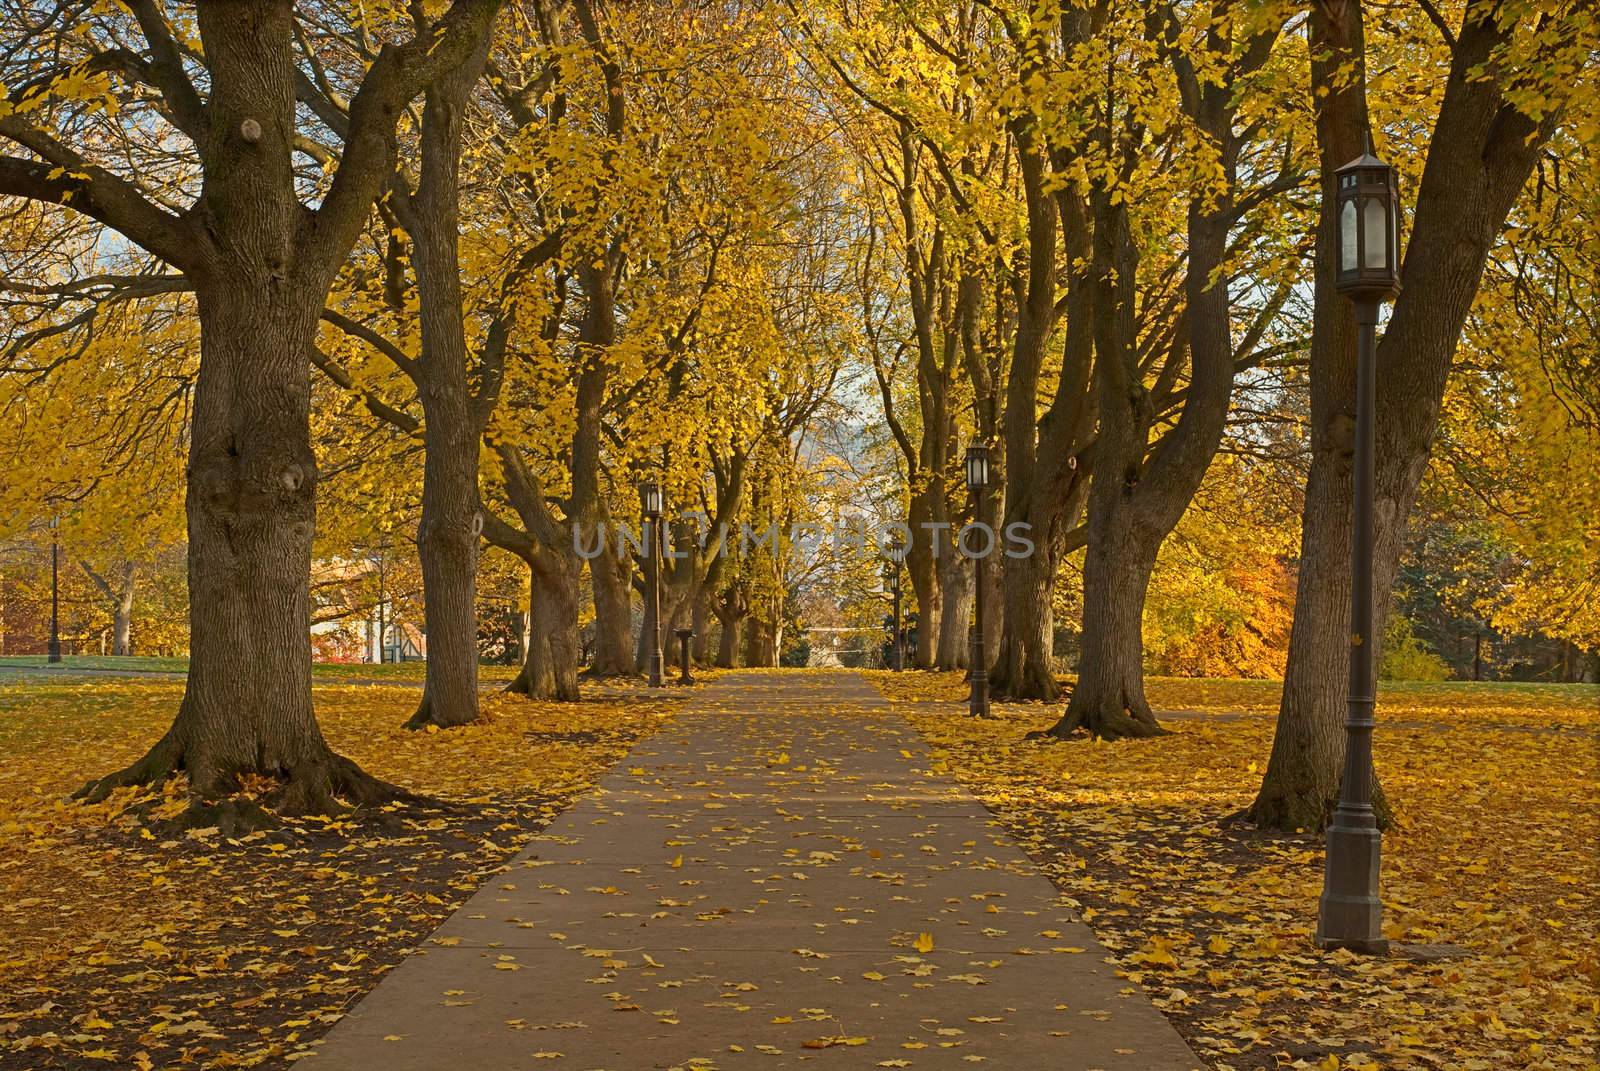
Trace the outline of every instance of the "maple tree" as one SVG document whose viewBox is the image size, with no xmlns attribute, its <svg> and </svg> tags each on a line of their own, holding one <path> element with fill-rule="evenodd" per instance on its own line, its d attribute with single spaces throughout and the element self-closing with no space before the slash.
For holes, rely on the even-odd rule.
<svg viewBox="0 0 1600 1071">
<path fill-rule="evenodd" d="M 137 1 L 114 10 L 44 9 L 36 26 L 29 8 L 14 9 L 6 37 L 19 43 L 9 65 L 26 73 L 5 100 L 0 136 L 22 154 L 0 157 L 0 192 L 79 211 L 182 275 L 193 291 L 201 346 L 190 422 L 187 497 L 192 629 L 189 683 L 172 727 L 146 757 L 85 787 L 90 797 L 187 770 L 198 808 L 229 794 L 243 773 L 261 773 L 283 782 L 277 804 L 286 811 L 327 809 L 335 794 L 371 800 L 391 791 L 327 748 L 311 710 L 308 594 L 317 466 L 311 449 L 306 357 L 325 296 L 391 170 L 396 115 L 422 86 L 457 64 L 488 32 L 497 4 L 464 1 L 430 24 L 398 11 L 367 30 L 397 36 L 351 82 L 349 130 L 330 170 L 303 177 L 294 154 L 317 139 L 301 130 L 296 43 L 308 40 L 289 2 L 256 5 L 243 18 L 233 5 L 207 3 L 173 22 L 157 3 Z M 195 71 L 205 73 L 206 96 L 196 88 Z"/>
<path fill-rule="evenodd" d="M 1542 151 L 1558 127 L 1577 84 L 1569 78 L 1593 60 L 1593 13 L 1560 3 L 1546 7 L 1474 2 L 1466 4 L 1456 30 L 1422 14 L 1412 34 L 1447 72 L 1433 122 L 1418 150 L 1426 159 L 1415 189 L 1403 263 L 1404 286 L 1380 342 L 1377 503 L 1379 517 L 1375 582 L 1380 630 L 1399 563 L 1404 527 L 1424 474 L 1455 352 L 1490 254 Z M 1354 384 L 1354 319 L 1348 303 L 1333 292 L 1332 167 L 1357 155 L 1372 130 L 1364 74 L 1368 60 L 1360 4 L 1347 3 L 1311 11 L 1312 89 L 1324 103 L 1317 124 L 1323 195 L 1315 281 L 1317 306 L 1311 342 L 1311 465 L 1306 490 L 1297 597 L 1277 740 L 1252 817 L 1272 828 L 1321 828 L 1337 792 L 1345 736 L 1341 729 L 1348 624 L 1350 470 L 1348 401 Z M 1485 64 L 1502 68 L 1496 77 L 1483 77 Z"/>
</svg>

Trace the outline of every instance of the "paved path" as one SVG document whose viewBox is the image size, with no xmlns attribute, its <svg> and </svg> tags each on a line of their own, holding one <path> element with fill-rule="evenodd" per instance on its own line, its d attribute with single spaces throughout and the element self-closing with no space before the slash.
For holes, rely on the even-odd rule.
<svg viewBox="0 0 1600 1071">
<path fill-rule="evenodd" d="M 673 726 L 643 742 L 587 797 L 555 822 L 337 1025 L 315 1054 L 297 1065 L 315 1071 L 434 1071 L 441 1068 L 637 1071 L 658 1068 L 995 1068 L 1007 1071 L 1181 1071 L 1201 1065 L 1158 1011 L 1104 961 L 1105 951 L 1059 902 L 1056 890 L 975 800 L 948 780 L 926 774 L 926 747 L 868 686 L 852 673 L 733 673 L 708 686 Z"/>
</svg>

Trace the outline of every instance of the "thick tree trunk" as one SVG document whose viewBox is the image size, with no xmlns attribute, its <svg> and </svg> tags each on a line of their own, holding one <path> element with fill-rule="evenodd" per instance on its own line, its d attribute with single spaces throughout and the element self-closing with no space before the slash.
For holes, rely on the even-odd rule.
<svg viewBox="0 0 1600 1071">
<path fill-rule="evenodd" d="M 751 617 L 745 625 L 745 649 L 744 664 L 750 667 L 773 667 L 778 666 L 777 631 L 772 623 L 758 617 Z"/>
<path fill-rule="evenodd" d="M 550 566 L 530 562 L 530 627 L 523 667 L 505 691 L 538 699 L 575 701 L 579 699 L 578 655 L 577 570 L 566 565 Z"/>
<path fill-rule="evenodd" d="M 257 804 L 221 799 L 239 789 L 241 775 L 260 774 L 278 783 L 264 803 L 285 813 L 330 813 L 341 798 L 361 805 L 403 795 L 330 751 L 312 710 L 309 578 L 318 472 L 310 438 L 310 359 L 327 293 L 376 197 L 393 172 L 395 117 L 422 85 L 466 58 L 465 50 L 488 31 L 496 3 L 453 6 L 443 33 L 388 50 L 375 60 L 350 104 L 345 146 L 336 177 L 314 211 L 299 201 L 292 154 L 297 110 L 294 7 L 286 0 L 245 5 L 201 3 L 195 9 L 207 72 L 200 197 L 191 214 L 195 228 L 180 242 L 157 241 L 153 251 L 183 268 L 194 286 L 201 336 L 201 358 L 193 397 L 186 493 L 191 634 L 189 674 L 176 718 L 162 740 L 135 765 L 85 786 L 78 795 L 100 800 L 117 787 L 152 783 L 179 769 L 188 772 L 193 802 L 190 818 L 231 830 L 267 821 Z M 135 242 L 161 238 L 146 208 L 135 212 Z"/>
<path fill-rule="evenodd" d="M 739 651 L 742 618 L 736 616 L 719 617 L 720 633 L 715 665 L 721 668 L 734 668 L 737 664 L 737 656 Z"/>
<path fill-rule="evenodd" d="M 693 600 L 691 614 L 691 626 L 695 632 L 691 647 L 691 654 L 695 664 L 703 664 L 707 662 L 710 649 L 709 627 L 711 616 L 708 607 L 708 596 L 703 587 Z"/>
<path fill-rule="evenodd" d="M 907 653 L 910 663 L 918 669 L 932 669 L 936 662 L 943 601 L 940 572 L 945 549 L 939 533 L 925 526 L 934 519 L 931 490 L 913 494 L 909 516 L 912 534 L 905 561 L 906 572 L 916 599 L 917 624 L 914 648 Z"/>
<path fill-rule="evenodd" d="M 1135 534 L 1124 516 L 1113 516 L 1090 537 L 1084 572 L 1084 619 L 1082 660 L 1064 717 L 1051 730 L 1051 734 L 1064 737 L 1083 731 L 1100 738 L 1148 737 L 1163 734 L 1151 711 L 1143 690 L 1142 611 L 1160 540 L 1158 536 Z"/>
<path fill-rule="evenodd" d="M 1349 667 L 1351 470 L 1349 454 L 1335 450 L 1325 463 L 1314 459 L 1307 486 L 1296 598 L 1296 623 L 1292 632 L 1278 722 L 1264 782 L 1248 814 L 1258 826 L 1286 831 L 1322 830 L 1337 798 L 1345 747 L 1342 711 L 1347 692 Z M 1314 607 L 1324 616 L 1316 621 L 1298 621 L 1301 606 Z M 1340 711 L 1341 717 L 1326 716 L 1328 711 Z"/>
<path fill-rule="evenodd" d="M 970 658 L 969 625 L 973 611 L 974 599 L 973 575 L 974 561 L 953 555 L 942 564 L 942 619 L 940 624 L 936 666 L 942 670 L 967 669 Z"/>
<path fill-rule="evenodd" d="M 999 700 L 1056 700 L 1061 692 L 1053 671 L 1053 619 L 1052 598 L 1056 560 L 1045 545 L 1039 543 L 1031 556 L 1003 559 L 1004 583 L 999 616 L 1003 617 L 1003 632 L 990 673 L 991 696 Z"/>
<path fill-rule="evenodd" d="M 188 564 L 191 611 L 190 661 L 184 696 L 172 727 L 146 756 L 129 768 L 86 785 L 78 795 L 93 802 L 119 787 L 154 783 L 179 770 L 188 772 L 198 820 L 212 819 L 229 828 L 244 828 L 265 820 L 251 808 L 215 810 L 215 802 L 239 789 L 241 774 L 266 775 L 281 785 L 265 802 L 282 813 L 332 813 L 336 795 L 360 804 L 393 797 L 394 791 L 330 751 L 312 709 L 309 582 L 317 471 L 309 433 L 309 367 L 304 356 L 312 342 L 323 295 L 295 290 L 279 280 L 242 273 L 197 287 L 203 353 L 196 385 L 187 485 Z"/>
<path fill-rule="evenodd" d="M 1504 100 L 1501 80 L 1479 76 L 1512 27 L 1498 23 L 1499 4 L 1470 4 L 1457 39 L 1448 83 L 1429 147 L 1403 267 L 1403 287 L 1378 349 L 1378 384 L 1374 635 L 1382 636 L 1403 546 L 1405 524 L 1425 470 L 1455 347 L 1478 287 L 1488 253 L 1553 127 L 1558 108 L 1537 124 Z M 1281 829 L 1321 828 L 1335 801 L 1343 758 L 1349 607 L 1348 572 L 1351 506 L 1350 451 L 1354 386 L 1354 323 L 1348 304 L 1333 289 L 1332 169 L 1358 153 L 1368 117 L 1360 74 L 1364 59 L 1360 5 L 1352 0 L 1334 9 L 1312 8 L 1312 41 L 1326 59 L 1312 65 L 1312 85 L 1326 102 L 1318 116 L 1324 211 L 1318 238 L 1311 372 L 1313 453 L 1302 531 L 1302 560 L 1284 691 L 1271 757 L 1250 816 L 1259 826 Z"/>
<path fill-rule="evenodd" d="M 1051 597 L 1056 561 L 1042 500 L 1036 490 L 1038 464 L 1065 465 L 1065 457 L 1039 457 L 1038 383 L 1043 357 L 1056 321 L 1056 258 L 1058 231 L 1057 206 L 1047 189 L 1048 157 L 1032 121 L 1013 124 L 1027 211 L 1028 284 L 1018 306 L 1003 424 L 1006 481 L 1002 531 L 1015 524 L 1032 526 L 1027 536 L 1036 544 L 1031 556 L 1004 559 L 1005 594 L 1000 610 L 1002 637 L 989 675 L 991 698 L 998 700 L 1056 699 L 1061 692 L 1052 672 L 1053 620 Z M 1078 372 L 1066 361 L 1059 390 Z"/>
<path fill-rule="evenodd" d="M 595 640 L 594 655 L 587 672 L 592 676 L 599 677 L 630 676 L 635 672 L 632 645 L 630 564 L 627 555 L 617 545 L 614 531 L 608 540 L 604 551 L 589 562 L 595 607 Z"/>
</svg>

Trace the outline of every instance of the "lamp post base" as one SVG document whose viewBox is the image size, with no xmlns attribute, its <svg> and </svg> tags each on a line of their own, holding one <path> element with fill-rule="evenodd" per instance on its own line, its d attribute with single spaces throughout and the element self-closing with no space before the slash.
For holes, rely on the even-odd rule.
<svg viewBox="0 0 1600 1071">
<path fill-rule="evenodd" d="M 648 670 L 648 686 L 654 688 L 663 687 L 663 656 L 662 651 L 658 648 L 650 654 Z"/>
<path fill-rule="evenodd" d="M 1345 816 L 1336 811 L 1332 825 L 1328 828 L 1324 888 L 1319 907 L 1319 921 L 1314 941 L 1320 948 L 1329 949 L 1343 948 L 1365 954 L 1382 955 L 1388 953 L 1388 942 L 1382 934 L 1382 904 L 1379 896 L 1380 836 L 1375 824 L 1368 828 L 1357 817 L 1354 824 L 1346 824 Z"/>
</svg>

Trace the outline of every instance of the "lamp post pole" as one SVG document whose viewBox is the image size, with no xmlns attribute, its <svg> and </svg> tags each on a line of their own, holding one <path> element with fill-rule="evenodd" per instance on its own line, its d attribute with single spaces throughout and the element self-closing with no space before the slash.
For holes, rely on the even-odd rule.
<svg viewBox="0 0 1600 1071">
<path fill-rule="evenodd" d="M 980 555 L 972 555 L 975 595 L 975 625 L 971 641 L 969 712 L 971 716 L 985 718 L 990 716 L 987 676 L 987 660 L 984 640 L 985 618 L 985 597 Z M 986 554 L 993 551 L 993 534 L 986 529 L 986 490 L 988 483 L 989 448 L 983 444 L 971 444 L 966 453 L 967 484 L 974 497 L 974 518 L 986 537 Z"/>
<path fill-rule="evenodd" d="M 1373 735 L 1375 718 L 1374 509 L 1376 433 L 1376 331 L 1380 305 L 1399 291 L 1398 199 L 1394 170 L 1367 152 L 1334 173 L 1338 224 L 1336 289 L 1352 301 L 1358 332 L 1352 489 L 1353 503 L 1350 643 L 1344 762 L 1339 800 L 1327 830 L 1324 886 L 1315 941 L 1322 948 L 1344 948 L 1368 954 L 1385 954 L 1389 946 L 1382 932 L 1382 905 L 1380 895 L 1381 837 L 1372 803 Z"/>
<path fill-rule="evenodd" d="M 52 578 L 51 601 L 51 632 L 48 644 L 47 662 L 53 664 L 62 662 L 62 655 L 59 628 L 59 542 L 58 538 L 59 516 L 54 516 L 50 525 L 52 534 L 51 551 Z"/>
</svg>

